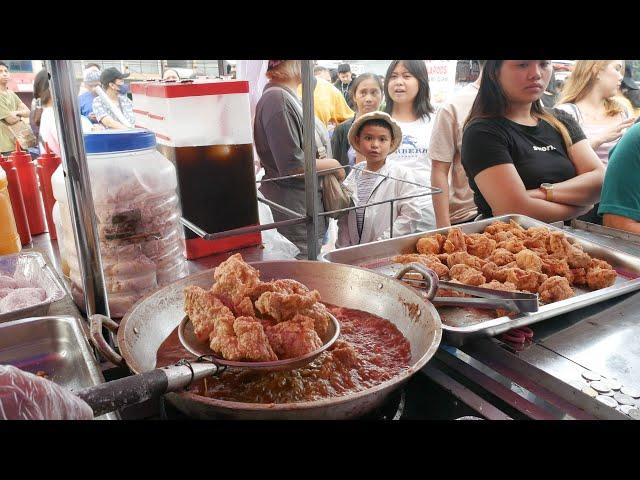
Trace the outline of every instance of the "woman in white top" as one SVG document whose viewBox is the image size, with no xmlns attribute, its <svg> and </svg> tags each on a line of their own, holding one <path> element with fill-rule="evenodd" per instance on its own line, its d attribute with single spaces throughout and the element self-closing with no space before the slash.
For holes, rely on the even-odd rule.
<svg viewBox="0 0 640 480">
<path fill-rule="evenodd" d="M 618 141 L 626 129 L 633 124 L 634 119 L 624 107 L 613 98 L 617 94 L 622 81 L 625 69 L 624 60 L 579 60 L 564 86 L 556 108 L 563 110 L 573 116 L 582 128 L 593 149 L 606 167 L 608 160 L 609 151 Z"/>
<path fill-rule="evenodd" d="M 400 165 L 410 169 L 419 183 L 423 185 L 430 185 L 431 171 L 431 162 L 427 153 L 431 134 L 431 114 L 435 111 L 430 102 L 430 93 L 426 63 L 422 60 L 393 60 L 386 73 L 384 84 L 384 92 L 386 101 L 385 110 L 401 127 L 403 136 L 401 144 L 396 152 L 388 157 L 388 164 L 393 165 Z M 431 196 L 425 196 L 418 200 L 421 212 L 421 218 L 418 226 L 418 230 L 427 230 L 435 228 L 436 224 L 434 211 Z"/>
<path fill-rule="evenodd" d="M 388 164 L 387 156 L 399 147 L 402 137 L 402 132 L 398 124 L 388 114 L 381 112 L 370 112 L 359 117 L 355 120 L 348 133 L 349 144 L 365 159 L 352 169 L 344 184 L 353 191 L 354 202 L 356 206 L 363 205 L 420 194 L 426 192 L 415 185 L 416 180 L 411 171 L 404 166 Z M 340 248 L 409 234 L 415 232 L 420 215 L 417 197 L 352 210 L 338 219 L 338 236 L 335 247 Z M 393 213 L 390 217 L 390 208 Z"/>
<path fill-rule="evenodd" d="M 39 125 L 39 146 L 41 154 L 46 151 L 44 143 L 48 145 L 50 150 L 60 157 L 61 151 L 58 137 L 53 109 L 53 102 L 49 84 L 49 75 L 47 70 L 42 69 L 36 76 L 34 80 L 34 98 L 40 103 L 41 107 L 40 113 L 35 113 L 34 122 Z M 92 131 L 92 125 L 89 119 L 81 115 L 81 127 L 84 134 Z"/>
</svg>

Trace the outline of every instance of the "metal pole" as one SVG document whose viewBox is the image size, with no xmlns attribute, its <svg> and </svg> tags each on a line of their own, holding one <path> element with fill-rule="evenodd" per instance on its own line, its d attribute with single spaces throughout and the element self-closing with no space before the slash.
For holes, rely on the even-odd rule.
<svg viewBox="0 0 640 480">
<path fill-rule="evenodd" d="M 224 71 L 224 60 L 218 60 L 218 77 L 221 77 L 227 73 L 225 72 Z"/>
<path fill-rule="evenodd" d="M 50 83 L 58 136 L 60 142 L 62 163 L 63 167 L 77 255 L 81 272 L 87 316 L 99 313 L 109 317 L 109 311 L 97 233 L 90 180 L 79 114 L 72 64 L 70 60 L 47 60 L 46 65 L 51 77 Z"/>
<path fill-rule="evenodd" d="M 313 64 L 313 60 L 301 60 L 302 94 L 303 116 L 303 141 L 305 165 L 305 180 L 307 227 L 308 260 L 317 260 L 318 250 L 317 240 L 318 232 L 318 213 L 319 209 L 318 200 L 318 182 L 314 148 L 315 126 L 314 101 L 312 86 Z"/>
</svg>

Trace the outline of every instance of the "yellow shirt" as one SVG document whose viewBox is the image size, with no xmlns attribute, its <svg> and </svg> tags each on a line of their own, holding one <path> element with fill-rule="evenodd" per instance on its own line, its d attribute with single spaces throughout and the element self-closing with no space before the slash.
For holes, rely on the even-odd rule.
<svg viewBox="0 0 640 480">
<path fill-rule="evenodd" d="M 326 127 L 328 123 L 338 124 L 354 116 L 354 112 L 349 107 L 340 91 L 324 79 L 316 77 L 317 83 L 314 92 L 314 107 L 315 115 L 323 122 Z M 300 84 L 298 88 L 298 95 L 302 97 L 302 88 Z"/>
</svg>

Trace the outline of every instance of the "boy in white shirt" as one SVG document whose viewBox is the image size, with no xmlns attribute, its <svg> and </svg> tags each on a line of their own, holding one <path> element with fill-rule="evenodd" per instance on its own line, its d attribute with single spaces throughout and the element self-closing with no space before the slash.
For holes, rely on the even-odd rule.
<svg viewBox="0 0 640 480">
<path fill-rule="evenodd" d="M 402 140 L 402 131 L 397 122 L 384 112 L 371 112 L 356 119 L 348 132 L 349 142 L 356 152 L 365 157 L 366 162 L 362 162 L 352 169 L 344 184 L 353 191 L 355 206 L 426 193 L 426 189 L 420 188 L 411 172 L 403 166 L 386 164 L 387 157 L 397 149 Z M 352 210 L 338 219 L 338 237 L 336 243 L 337 248 L 391 238 L 390 208 L 393 208 L 393 237 L 410 234 L 416 231 L 421 214 L 417 197 Z"/>
</svg>

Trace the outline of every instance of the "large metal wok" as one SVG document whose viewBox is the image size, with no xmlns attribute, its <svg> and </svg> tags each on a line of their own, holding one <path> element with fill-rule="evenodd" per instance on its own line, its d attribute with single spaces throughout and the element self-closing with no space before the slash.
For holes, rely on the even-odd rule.
<svg viewBox="0 0 640 480">
<path fill-rule="evenodd" d="M 323 301 L 344 307 L 362 310 L 377 315 L 394 323 L 409 341 L 411 346 L 410 368 L 390 380 L 372 388 L 345 396 L 314 401 L 282 404 L 239 403 L 196 395 L 187 391 L 167 393 L 166 399 L 182 412 L 194 418 L 263 419 L 343 419 L 359 417 L 381 405 L 387 397 L 427 363 L 440 344 L 442 333 L 441 321 L 434 306 L 411 288 L 396 280 L 365 269 L 346 265 L 307 261 L 267 261 L 251 263 L 259 270 L 263 281 L 280 278 L 292 278 L 320 292 Z M 140 300 L 125 316 L 117 329 L 117 341 L 122 357 L 111 350 L 99 333 L 101 329 L 100 321 L 92 321 L 92 339 L 100 351 L 115 363 L 126 364 L 133 373 L 138 374 L 154 370 L 158 348 L 178 325 L 184 316 L 183 303 L 183 288 L 189 284 L 209 288 L 213 282 L 213 269 L 180 280 Z M 109 324 L 115 331 L 115 323 Z"/>
</svg>

